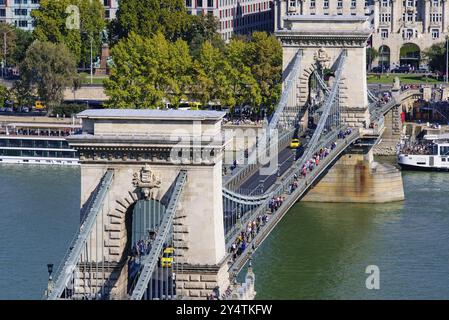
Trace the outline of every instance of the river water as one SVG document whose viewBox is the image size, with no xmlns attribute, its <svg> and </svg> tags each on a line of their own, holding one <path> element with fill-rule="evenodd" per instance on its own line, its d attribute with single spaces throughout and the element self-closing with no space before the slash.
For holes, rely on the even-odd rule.
<svg viewBox="0 0 449 320">
<path fill-rule="evenodd" d="M 448 205 L 449 185 L 449 173 L 403 172 L 406 201 L 392 204 L 343 204 L 299 203 L 286 216 L 253 256 L 253 264 L 256 275 L 257 299 L 266 299 L 449 299 L 449 212 Z M 45 289 L 47 281 L 47 263 L 51 262 L 57 265 L 66 251 L 79 223 L 79 209 L 80 186 L 79 168 L 8 165 L 0 165 L 0 299 L 39 299 Z M 364 272 L 367 265 L 377 265 L 380 271 L 380 290 L 366 290 L 365 281 L 369 275 Z"/>
</svg>

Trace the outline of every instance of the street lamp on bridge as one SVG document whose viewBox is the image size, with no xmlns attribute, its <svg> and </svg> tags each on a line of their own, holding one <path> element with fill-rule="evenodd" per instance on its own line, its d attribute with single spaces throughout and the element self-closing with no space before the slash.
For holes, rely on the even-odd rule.
<svg viewBox="0 0 449 320">
<path fill-rule="evenodd" d="M 53 264 L 47 264 L 47 268 L 49 275 L 48 283 L 46 293 L 47 299 L 51 293 L 53 289 L 53 283 L 52 276 L 53 268 Z"/>
</svg>

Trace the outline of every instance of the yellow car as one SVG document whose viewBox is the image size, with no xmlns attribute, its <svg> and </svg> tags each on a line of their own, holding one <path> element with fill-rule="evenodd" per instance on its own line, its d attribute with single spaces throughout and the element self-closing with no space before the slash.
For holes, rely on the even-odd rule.
<svg viewBox="0 0 449 320">
<path fill-rule="evenodd" d="M 293 139 L 292 139 L 290 144 L 290 148 L 293 149 L 299 148 L 301 145 L 301 143 L 299 139 L 295 138 Z"/>
<path fill-rule="evenodd" d="M 161 267 L 166 267 L 171 268 L 173 263 L 174 249 L 173 247 L 168 247 L 163 250 L 163 254 L 160 260 L 160 263 Z"/>
<path fill-rule="evenodd" d="M 37 110 L 42 110 L 46 109 L 46 106 L 42 103 L 44 102 L 37 100 L 39 101 L 35 101 L 35 106 L 33 107 Z"/>
</svg>

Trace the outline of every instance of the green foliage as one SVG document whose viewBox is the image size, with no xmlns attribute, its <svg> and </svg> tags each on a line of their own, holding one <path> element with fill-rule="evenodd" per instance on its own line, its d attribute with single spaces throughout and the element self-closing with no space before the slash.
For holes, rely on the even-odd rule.
<svg viewBox="0 0 449 320">
<path fill-rule="evenodd" d="M 110 78 L 104 81 L 107 95 L 111 98 L 107 105 L 114 108 L 162 108 L 168 103 L 177 108 L 182 100 L 197 101 L 204 107 L 211 101 L 229 107 L 251 105 L 256 111 L 262 104 L 272 110 L 280 97 L 281 86 L 282 54 L 281 46 L 274 36 L 269 36 L 265 33 L 257 33 L 248 41 L 242 38 L 234 38 L 226 45 L 218 46 L 212 41 L 204 41 L 195 53 L 190 50 L 186 41 L 178 39 L 174 42 L 168 41 L 160 31 L 150 38 L 131 32 L 128 37 L 119 41 L 111 50 L 115 66 L 111 68 Z"/>
<path fill-rule="evenodd" d="M 18 106 L 31 106 L 33 103 L 35 99 L 32 88 L 31 88 L 30 84 L 22 80 L 19 80 L 14 82 L 12 87 L 11 90 L 11 94 L 14 100 Z"/>
<path fill-rule="evenodd" d="M 207 14 L 208 15 L 191 16 L 191 23 L 188 29 L 183 38 L 187 41 L 190 45 L 191 52 L 194 57 L 198 57 L 201 48 L 204 42 L 207 41 L 211 43 L 214 47 L 218 48 L 223 51 L 225 47 L 225 44 L 220 35 L 217 31 L 219 27 L 219 20 L 215 16 Z"/>
<path fill-rule="evenodd" d="M 6 40 L 6 56 L 7 66 L 17 66 L 23 59 L 26 51 L 29 46 L 34 40 L 31 32 L 20 29 L 11 24 L 2 22 L 0 25 L 0 37 L 1 35 L 0 48 L 1 60 L 3 60 L 5 55 L 4 40 Z"/>
<path fill-rule="evenodd" d="M 5 102 L 10 99 L 10 93 L 8 89 L 5 86 L 1 85 L 0 86 L 0 107 L 4 107 L 5 106 Z"/>
<path fill-rule="evenodd" d="M 149 37 L 159 32 L 163 33 L 168 40 L 175 40 L 184 35 L 188 29 L 193 17 L 187 13 L 183 0 L 166 0 L 162 1 L 156 0 L 128 0 L 121 2 L 117 14 L 117 18 L 115 23 L 111 25 L 111 29 L 113 40 L 117 41 L 129 35 L 133 32 L 141 36 Z"/>
<path fill-rule="evenodd" d="M 374 48 L 370 48 L 372 47 L 366 49 L 366 60 L 367 66 L 371 66 L 373 61 L 379 56 L 379 52 Z"/>
<path fill-rule="evenodd" d="M 87 109 L 88 109 L 88 106 L 83 104 L 64 104 L 64 103 L 54 107 L 52 112 L 54 116 L 58 115 L 61 116 L 70 117 Z"/>
<path fill-rule="evenodd" d="M 49 41 L 55 43 L 64 43 L 75 56 L 77 63 L 90 64 L 90 56 L 91 38 L 93 43 L 94 57 L 100 52 L 101 46 L 101 32 L 105 29 L 106 25 L 104 18 L 104 10 L 101 1 L 81 0 L 41 0 L 39 9 L 31 11 L 36 24 L 33 34 L 36 39 L 42 41 Z M 71 4 L 79 8 L 80 22 L 79 29 L 67 27 L 67 22 L 74 15 L 66 10 Z"/>
<path fill-rule="evenodd" d="M 282 89 L 282 46 L 276 38 L 275 36 L 271 36 L 264 32 L 254 32 L 249 43 L 249 51 L 248 58 L 250 62 L 251 71 L 260 88 L 262 98 L 261 105 L 266 106 L 271 113 L 274 109 L 275 105 L 279 101 Z"/>
<path fill-rule="evenodd" d="M 60 103 L 63 98 L 63 92 L 66 87 L 73 87 L 76 78 L 77 78 L 75 58 L 66 46 L 62 43 L 56 44 L 48 42 L 35 41 L 28 49 L 24 60 L 21 66 L 22 85 L 36 90 L 37 94 L 46 104 L 51 112 L 51 108 Z"/>
<path fill-rule="evenodd" d="M 156 108 L 164 106 L 164 98 L 169 99 L 175 105 L 180 101 L 181 88 L 184 88 L 189 81 L 190 58 L 187 44 L 180 40 L 174 43 L 169 43 L 161 32 L 149 38 L 143 37 L 133 32 L 126 38 L 121 40 L 112 48 L 111 53 L 114 58 L 114 66 L 110 69 L 110 78 L 104 81 L 106 92 L 110 98 L 108 106 L 116 108 Z"/>
<path fill-rule="evenodd" d="M 429 48 L 423 52 L 424 57 L 428 60 L 428 64 L 431 70 L 435 71 L 439 71 L 445 73 L 446 67 L 446 42 L 442 42 L 433 45 Z"/>
</svg>

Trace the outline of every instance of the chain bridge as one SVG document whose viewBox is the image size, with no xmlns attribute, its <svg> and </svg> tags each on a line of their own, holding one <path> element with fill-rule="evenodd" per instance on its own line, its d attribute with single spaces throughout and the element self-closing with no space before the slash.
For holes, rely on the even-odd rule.
<svg viewBox="0 0 449 320">
<path fill-rule="evenodd" d="M 365 45 L 371 31 L 365 17 L 310 17 L 286 15 L 281 29 L 276 33 L 283 46 L 284 79 L 282 95 L 277 107 L 254 146 L 247 150 L 245 160 L 234 169 L 231 175 L 223 177 L 223 166 L 230 166 L 224 159 L 228 141 L 222 131 L 221 124 L 224 113 L 211 111 L 145 110 L 87 110 L 78 115 L 83 124 L 83 133 L 69 137 L 69 144 L 78 150 L 81 163 L 81 221 L 79 230 L 56 273 L 47 295 L 47 299 L 205 299 L 213 295 L 222 299 L 253 299 L 255 295 L 255 276 L 250 263 L 244 283 L 237 283 L 236 276 L 280 220 L 298 200 L 327 201 L 319 189 L 324 187 L 331 201 L 346 201 L 345 195 L 332 198 L 341 179 L 325 180 L 340 170 L 351 171 L 344 183 L 355 185 L 362 174 L 372 177 L 389 175 L 400 180 L 398 171 L 389 168 L 387 173 L 380 167 L 373 168 L 370 151 L 381 139 L 385 126 L 385 116 L 401 103 L 402 95 L 397 93 L 389 104 L 380 105 L 375 95 L 367 90 L 365 67 Z M 379 181 L 371 177 L 371 197 L 360 201 L 393 201 L 401 199 L 401 194 L 379 200 Z M 302 147 L 294 151 L 287 147 L 294 136 L 301 139 Z M 360 172 L 360 166 L 365 166 L 369 172 Z M 281 199 L 274 208 L 274 199 Z M 338 28 L 330 28 L 331 24 L 338 24 Z M 257 161 L 263 156 L 266 162 Z M 361 193 L 365 190 L 351 191 Z"/>
</svg>

